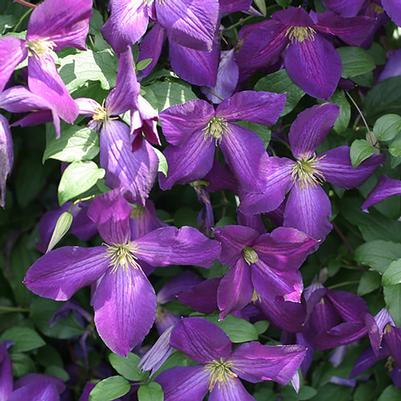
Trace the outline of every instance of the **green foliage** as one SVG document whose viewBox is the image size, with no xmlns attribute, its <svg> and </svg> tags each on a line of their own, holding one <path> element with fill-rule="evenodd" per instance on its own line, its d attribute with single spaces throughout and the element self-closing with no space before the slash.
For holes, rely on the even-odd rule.
<svg viewBox="0 0 401 401">
<path fill-rule="evenodd" d="M 120 376 L 111 376 L 97 383 L 90 393 L 89 397 L 89 401 L 112 401 L 126 394 L 130 391 L 130 385 L 127 380 Z"/>
</svg>

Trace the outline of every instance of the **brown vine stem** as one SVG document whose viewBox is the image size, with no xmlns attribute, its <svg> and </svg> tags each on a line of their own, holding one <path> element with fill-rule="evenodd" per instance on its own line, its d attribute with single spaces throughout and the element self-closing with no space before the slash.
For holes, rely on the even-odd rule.
<svg viewBox="0 0 401 401">
<path fill-rule="evenodd" d="M 35 8 L 38 6 L 34 4 L 33 4 L 28 1 L 24 0 L 14 0 L 14 2 L 18 3 L 26 7 L 31 8 Z"/>
</svg>

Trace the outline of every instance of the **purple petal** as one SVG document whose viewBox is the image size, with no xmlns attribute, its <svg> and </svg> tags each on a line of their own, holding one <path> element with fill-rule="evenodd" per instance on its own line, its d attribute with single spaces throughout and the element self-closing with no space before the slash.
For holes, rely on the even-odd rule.
<svg viewBox="0 0 401 401">
<path fill-rule="evenodd" d="M 296 345 L 280 346 L 268 346 L 255 342 L 252 342 L 242 345 L 234 352 L 231 359 L 234 365 L 233 370 L 236 373 L 243 379 L 253 383 L 269 380 L 277 382 L 281 384 L 288 384 L 291 379 L 299 368 L 305 356 L 305 347 Z"/>
<path fill-rule="evenodd" d="M 100 234 L 103 240 L 110 244 L 124 244 L 128 242 L 130 238 L 130 229 L 129 220 L 131 212 L 131 208 L 126 200 L 116 192 L 112 191 L 95 198 L 90 204 L 88 212 L 88 217 L 95 223 Z"/>
<path fill-rule="evenodd" d="M 160 113 L 160 120 L 163 130 L 163 132 L 169 144 L 176 146 L 183 144 L 189 139 L 194 132 L 200 131 L 206 127 L 208 123 L 214 116 L 214 108 L 208 102 L 201 100 L 193 100 L 182 104 L 173 106 Z"/>
<path fill-rule="evenodd" d="M 12 367 L 10 358 L 7 350 L 8 348 L 7 344 L 3 341 L 0 345 L 0 401 L 7 401 L 13 389 L 13 382 Z"/>
<path fill-rule="evenodd" d="M 340 15 L 344 17 L 353 17 L 357 15 L 365 2 L 365 0 L 323 0 L 326 7 Z"/>
<path fill-rule="evenodd" d="M 243 120 L 259 124 L 263 124 L 269 126 L 275 124 L 283 111 L 286 101 L 286 95 L 267 92 L 247 91 L 242 91 L 235 94 L 221 103 L 217 108 L 216 115 L 225 119 L 228 121 L 236 121 Z"/>
<path fill-rule="evenodd" d="M 237 211 L 237 221 L 239 225 L 247 226 L 252 228 L 257 231 L 261 234 L 265 233 L 266 229 L 261 215 L 245 215 L 238 210 Z"/>
<path fill-rule="evenodd" d="M 386 328 L 384 335 L 384 340 L 388 348 L 390 353 L 398 367 L 400 367 L 401 365 L 401 329 L 393 326 L 388 325 Z"/>
<path fill-rule="evenodd" d="M 234 267 L 239 259 L 242 258 L 242 251 L 247 246 L 251 246 L 260 234 L 252 228 L 238 225 L 228 225 L 222 228 L 216 228 L 215 233 L 216 239 L 221 243 L 222 247 L 220 258 L 221 262 L 231 267 Z"/>
<path fill-rule="evenodd" d="M 156 12 L 158 21 L 168 32 L 171 39 L 180 44 L 187 47 L 199 50 L 210 51 L 213 45 L 215 32 L 216 33 L 219 14 L 219 5 L 218 0 L 170 0 L 167 2 L 156 2 Z"/>
<path fill-rule="evenodd" d="M 62 119 L 69 123 L 73 123 L 77 117 L 79 112 L 78 107 L 70 95 L 66 87 L 56 69 L 56 68 L 52 54 L 46 54 L 39 57 L 35 56 L 29 57 L 28 68 L 28 81 L 29 89 L 35 94 L 44 98 L 53 108 Z"/>
<path fill-rule="evenodd" d="M 229 357 L 231 353 L 231 341 L 222 329 L 205 319 L 196 317 L 182 319 L 175 327 L 171 335 L 170 344 L 175 348 L 179 350 L 198 362 L 205 363 Z"/>
<path fill-rule="evenodd" d="M 156 296 L 152 287 L 145 275 L 139 267 L 129 266 L 125 268 L 120 266 L 114 271 L 110 271 L 104 275 L 97 287 L 92 301 L 95 312 L 95 323 L 98 333 L 109 349 L 122 356 L 126 356 L 135 346 L 141 343 L 153 325 L 156 315 Z"/>
<path fill-rule="evenodd" d="M 102 246 L 100 247 L 87 248 L 73 247 L 63 247 L 52 251 L 42 256 L 29 268 L 24 279 L 24 284 L 34 293 L 40 296 L 56 300 L 67 300 L 77 291 L 81 288 L 92 284 L 108 269 L 109 262 L 106 256 L 106 248 Z"/>
<path fill-rule="evenodd" d="M 244 12 L 249 10 L 251 8 L 252 0 L 221 0 L 219 1 L 220 5 L 220 12 L 223 14 L 228 14 L 236 12 L 244 11 Z"/>
<path fill-rule="evenodd" d="M 289 141 L 292 152 L 295 157 L 299 159 L 312 157 L 316 149 L 324 140 L 334 125 L 340 112 L 339 107 L 334 104 L 326 103 L 321 105 L 317 105 L 309 108 L 298 114 L 298 115 L 291 126 L 289 134 Z"/>
<path fill-rule="evenodd" d="M 61 379 L 56 377 L 44 374 L 34 373 L 30 373 L 15 381 L 15 388 L 18 388 L 30 385 L 34 385 L 39 386 L 46 387 L 50 385 L 55 387 L 57 389 L 58 393 L 62 393 L 66 387 Z"/>
<path fill-rule="evenodd" d="M 56 401 L 60 400 L 59 394 L 56 387 L 53 385 L 44 385 L 41 383 L 32 383 L 32 384 L 20 388 L 13 392 L 7 400 L 8 401 L 15 401 L 26 400 L 30 399 L 33 400 Z"/>
<path fill-rule="evenodd" d="M 218 305 L 220 312 L 220 318 L 223 319 L 229 314 L 234 311 L 239 311 L 249 304 L 251 300 L 253 292 L 253 285 L 251 280 L 250 267 L 243 258 L 238 260 L 235 266 L 230 269 L 225 275 L 220 282 L 217 295 Z"/>
<path fill-rule="evenodd" d="M 379 79 L 377 80 L 381 81 L 392 77 L 399 76 L 401 75 L 401 50 L 396 50 L 389 52 L 388 58 L 383 70 L 380 74 Z"/>
<path fill-rule="evenodd" d="M 129 200 L 143 204 L 148 196 L 151 189 L 157 172 L 158 164 L 158 160 L 153 148 L 146 141 L 142 141 L 139 148 L 133 153 L 131 149 L 131 143 L 132 139 L 129 133 L 129 127 L 125 124 L 119 121 L 110 121 L 103 126 L 100 136 L 100 158 L 101 166 L 106 169 L 106 182 L 109 187 L 120 189 L 122 193 L 128 196 Z"/>
<path fill-rule="evenodd" d="M 164 401 L 188 401 L 189 399 L 192 401 L 202 401 L 208 391 L 209 381 L 209 371 L 202 366 L 192 366 L 190 367 L 177 367 L 169 369 L 161 373 L 156 379 L 156 380 L 162 387 L 164 394 Z"/>
<path fill-rule="evenodd" d="M 66 47 L 73 47 L 81 49 L 86 49 L 86 39 L 89 29 L 89 21 L 92 14 L 92 0 L 70 0 L 66 8 L 64 0 L 47 0 L 36 7 L 32 13 L 29 20 L 27 34 L 27 40 L 30 41 L 44 39 L 54 42 L 56 46 L 56 50 L 60 50 Z"/>
<path fill-rule="evenodd" d="M 140 93 L 140 86 L 137 80 L 135 72 L 133 58 L 131 48 L 127 48 L 127 50 L 119 54 L 119 65 L 115 88 L 111 91 L 106 100 L 105 106 L 110 115 L 117 115 L 122 114 L 135 107 L 136 101 Z"/>
<path fill-rule="evenodd" d="M 9 112 L 14 113 L 22 113 L 40 110 L 48 110 L 52 108 L 48 101 L 43 98 L 39 95 L 37 95 L 31 92 L 26 88 L 22 86 L 15 86 L 0 93 L 0 107 Z"/>
<path fill-rule="evenodd" d="M 364 351 L 354 364 L 352 371 L 350 375 L 351 378 L 355 377 L 362 373 L 371 367 L 377 362 L 381 359 L 386 357 L 388 354 L 388 350 L 387 352 L 383 350 L 381 352 L 379 356 L 376 356 L 372 350 L 368 349 L 369 350 Z"/>
<path fill-rule="evenodd" d="M 101 107 L 101 105 L 96 101 L 92 99 L 86 98 L 76 98 L 75 101 L 79 109 L 79 115 L 83 115 L 85 116 L 92 117 L 95 113 L 97 109 Z"/>
<path fill-rule="evenodd" d="M 25 42 L 17 38 L 10 36 L 0 38 L 0 93 L 4 89 L 6 85 L 18 64 L 24 60 L 27 56 L 27 50 L 25 44 Z"/>
<path fill-rule="evenodd" d="M 199 276 L 194 273 L 188 271 L 180 274 L 174 277 L 167 282 L 161 289 L 157 294 L 157 298 L 158 304 L 164 304 L 170 301 L 175 300 L 180 293 L 190 289 L 197 284 L 203 281 Z"/>
<path fill-rule="evenodd" d="M 110 43 L 114 50 L 118 53 L 125 51 L 127 47 L 135 43 L 145 34 L 148 24 L 149 17 L 148 14 L 148 3 L 143 1 L 121 0 L 112 0 L 110 6 L 111 10 L 111 14 L 109 18 L 106 22 L 101 31 L 106 41 Z"/>
<path fill-rule="evenodd" d="M 308 94 L 314 97 L 326 99 L 332 96 L 340 80 L 342 67 L 340 57 L 332 44 L 319 34 L 315 34 L 313 38 L 290 44 L 285 53 L 285 66 L 289 76 L 296 84 Z"/>
<path fill-rule="evenodd" d="M 219 382 L 215 385 L 209 397 L 208 401 L 238 401 L 236 400 L 245 401 L 256 401 L 254 397 L 249 394 L 242 384 L 241 381 L 235 378 L 231 378 L 226 381 Z"/>
<path fill-rule="evenodd" d="M 13 155 L 13 142 L 10 128 L 8 122 L 6 118 L 0 115 L 0 206 L 3 207 L 5 206 L 6 196 L 6 182 L 9 175 L 12 169 L 14 156 Z"/>
<path fill-rule="evenodd" d="M 329 290 L 326 296 L 332 303 L 342 318 L 347 321 L 351 320 L 362 322 L 364 323 L 364 319 L 365 315 L 369 313 L 367 305 L 365 301 L 360 297 L 352 293 L 344 291 L 334 290 Z"/>
<path fill-rule="evenodd" d="M 331 210 L 331 204 L 328 197 L 322 188 L 318 185 L 306 186 L 296 183 L 291 190 L 287 201 L 284 218 L 284 226 L 296 228 L 317 240 L 323 240 L 331 230 L 332 226 L 330 222 Z"/>
<path fill-rule="evenodd" d="M 359 166 L 354 168 L 352 165 L 350 155 L 350 148 L 347 146 L 340 146 L 340 147 L 327 151 L 321 155 L 322 158 L 318 160 L 317 169 L 323 173 L 326 180 L 331 183 L 342 188 L 351 189 L 359 186 L 368 178 L 369 178 L 381 163 L 384 158 L 380 155 L 375 155 L 364 161 Z"/>
<path fill-rule="evenodd" d="M 197 50 L 181 45 L 170 38 L 169 43 L 170 44 L 169 51 L 171 67 L 178 76 L 191 84 L 199 86 L 214 86 L 216 83 L 220 51 L 220 42 L 218 37 L 215 38 L 212 51 L 207 51 Z"/>
<path fill-rule="evenodd" d="M 290 7 L 286 9 L 275 12 L 272 16 L 272 18 L 279 21 L 284 25 L 288 27 L 295 26 L 302 26 L 307 27 L 313 25 L 313 20 L 309 14 L 301 7 Z"/>
<path fill-rule="evenodd" d="M 218 257 L 220 253 L 220 244 L 216 241 L 209 239 L 196 229 L 191 227 L 183 227 L 179 229 L 175 227 L 162 227 L 136 240 L 133 244 L 138 248 L 135 253 L 140 259 L 154 266 L 165 266 L 173 264 L 184 265 L 194 265 L 204 267 L 209 267 Z"/>
<path fill-rule="evenodd" d="M 401 26 L 401 6 L 398 0 L 382 0 L 381 2 L 384 9 L 389 16 L 396 25 Z"/>
<path fill-rule="evenodd" d="M 393 179 L 386 176 L 382 176 L 379 181 L 375 188 L 372 190 L 363 204 L 362 207 L 363 210 L 367 210 L 370 207 L 392 196 L 401 195 L 401 181 L 399 180 Z"/>
<path fill-rule="evenodd" d="M 131 214 L 130 224 L 131 230 L 131 239 L 135 240 L 156 229 L 167 225 L 158 218 L 153 202 L 149 200 L 147 200 L 144 207 L 138 205 L 134 206 L 134 208 Z"/>
<path fill-rule="evenodd" d="M 173 185 L 177 183 L 181 184 L 188 183 L 195 180 L 204 178 L 211 169 L 213 165 L 215 150 L 215 143 L 211 138 L 206 138 L 203 130 L 194 132 L 186 142 L 178 146 L 168 146 L 163 153 L 166 157 L 169 168 L 167 177 L 160 175 L 159 180 L 160 187 L 164 190 L 171 189 Z"/>
<path fill-rule="evenodd" d="M 17 126 L 25 127 L 39 125 L 49 122 L 53 121 L 55 132 L 57 137 L 59 137 L 61 133 L 60 120 L 56 112 L 54 111 L 37 111 L 39 112 L 34 112 L 27 115 L 21 119 L 16 121 L 11 125 L 12 127 Z"/>
</svg>

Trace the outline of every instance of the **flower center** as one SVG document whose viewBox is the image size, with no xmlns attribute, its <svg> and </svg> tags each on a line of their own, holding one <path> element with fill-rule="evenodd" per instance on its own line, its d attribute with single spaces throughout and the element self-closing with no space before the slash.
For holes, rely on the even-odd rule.
<svg viewBox="0 0 401 401">
<path fill-rule="evenodd" d="M 213 117 L 208 123 L 206 127 L 204 129 L 204 133 L 206 138 L 210 137 L 216 139 L 217 143 L 221 141 L 222 137 L 228 130 L 228 125 L 226 121 L 222 118 L 218 117 Z"/>
<path fill-rule="evenodd" d="M 100 107 L 96 108 L 94 113 L 91 119 L 97 122 L 102 122 L 107 120 L 108 118 L 108 113 L 105 107 L 103 106 L 98 106 Z"/>
<path fill-rule="evenodd" d="M 228 362 L 221 358 L 219 360 L 215 360 L 207 364 L 206 367 L 210 373 L 209 386 L 209 390 L 212 390 L 217 383 L 222 383 L 226 382 L 231 379 L 238 377 L 235 373 L 231 371 L 232 363 Z"/>
<path fill-rule="evenodd" d="M 293 42 L 301 42 L 301 43 L 307 40 L 313 40 L 316 32 L 313 28 L 309 27 L 297 26 L 293 26 L 288 28 L 286 35 L 292 43 Z"/>
<path fill-rule="evenodd" d="M 26 48 L 27 46 L 30 55 L 34 55 L 41 56 L 46 54 L 53 50 L 54 46 L 55 48 L 55 43 L 51 41 L 40 39 L 36 40 L 28 41 L 26 43 Z"/>
<path fill-rule="evenodd" d="M 325 179 L 323 173 L 318 170 L 317 165 L 321 158 L 315 156 L 308 158 L 298 159 L 292 169 L 292 178 L 294 182 L 300 182 L 301 186 L 315 185 L 319 185 L 323 183 Z"/>
<path fill-rule="evenodd" d="M 370 5 L 373 12 L 377 14 L 383 14 L 384 12 L 384 10 L 379 4 L 373 3 Z"/>
<path fill-rule="evenodd" d="M 117 244 L 107 245 L 107 250 L 106 254 L 110 262 L 109 265 L 112 269 L 113 272 L 116 272 L 119 267 L 126 269 L 130 267 L 137 268 L 139 267 L 135 253 L 137 249 L 132 243 L 128 243 L 124 244 Z"/>
<path fill-rule="evenodd" d="M 243 257 L 247 264 L 249 265 L 254 264 L 258 262 L 258 256 L 256 252 L 253 248 L 249 247 L 245 247 L 242 252 Z"/>
</svg>

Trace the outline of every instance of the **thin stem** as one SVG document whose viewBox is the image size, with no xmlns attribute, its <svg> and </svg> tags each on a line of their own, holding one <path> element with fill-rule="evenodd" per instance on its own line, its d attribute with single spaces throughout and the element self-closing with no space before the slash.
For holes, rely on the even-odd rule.
<svg viewBox="0 0 401 401">
<path fill-rule="evenodd" d="M 350 94 L 346 91 L 345 92 L 346 94 L 349 98 L 357 110 L 368 132 L 370 132 L 371 131 L 367 122 L 361 110 L 358 105 Z"/>
<path fill-rule="evenodd" d="M 14 31 L 18 31 L 17 30 L 22 23 L 25 19 L 33 10 L 32 8 L 29 8 L 21 17 L 17 23 L 14 27 Z"/>
<path fill-rule="evenodd" d="M 33 9 L 37 7 L 38 6 L 34 4 L 29 2 L 30 1 L 24 0 L 14 0 L 14 2 L 18 3 L 26 7 L 31 8 Z"/>
<path fill-rule="evenodd" d="M 0 313 L 8 313 L 19 312 L 23 312 L 27 313 L 30 312 L 30 308 L 16 307 L 0 306 Z"/>
<path fill-rule="evenodd" d="M 361 281 L 357 280 L 352 280 L 354 281 L 349 281 L 336 284 L 328 287 L 329 289 L 333 289 L 342 287 L 350 285 L 358 284 Z"/>
<path fill-rule="evenodd" d="M 252 16 L 248 16 L 246 17 L 241 19 L 232 25 L 224 29 L 225 32 L 231 30 L 235 28 L 252 19 L 254 17 Z"/>
</svg>

